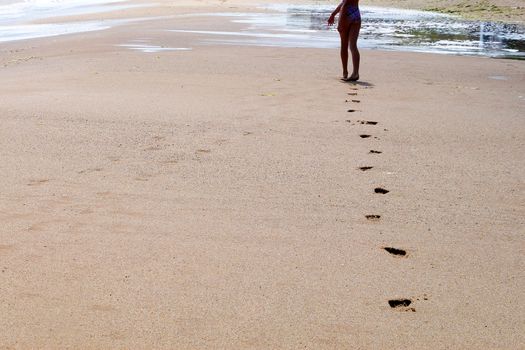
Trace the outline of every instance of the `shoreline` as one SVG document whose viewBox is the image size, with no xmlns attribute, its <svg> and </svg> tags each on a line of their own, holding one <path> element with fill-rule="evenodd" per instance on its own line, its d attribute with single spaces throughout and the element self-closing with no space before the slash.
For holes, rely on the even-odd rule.
<svg viewBox="0 0 525 350">
<path fill-rule="evenodd" d="M 362 8 L 368 19 L 362 31 L 361 40 L 361 48 L 367 48 L 391 51 L 423 52 L 452 55 L 485 56 L 497 58 L 524 59 L 519 45 L 525 41 L 525 34 L 516 34 L 512 28 L 497 25 L 485 28 L 480 21 L 476 24 L 451 17 L 425 11 L 371 6 Z M 219 43 L 241 45 L 324 48 L 339 47 L 338 39 L 323 27 L 322 13 L 310 13 L 311 8 L 285 10 L 281 7 L 262 9 L 254 13 L 249 1 L 248 4 L 229 3 L 217 5 L 217 10 L 223 8 L 225 18 L 229 12 L 241 13 L 237 19 L 235 14 L 225 21 L 243 23 L 246 27 L 231 31 L 223 31 L 219 28 L 200 31 L 186 31 L 200 36 L 208 35 L 208 40 L 202 40 L 201 44 L 207 41 Z M 166 20 L 171 16 L 162 16 L 174 10 L 179 14 L 184 14 L 189 8 L 180 4 L 174 7 L 163 4 L 148 7 L 142 6 L 139 1 L 128 4 L 125 11 L 98 13 L 48 18 L 31 21 L 32 25 L 20 26 L 21 33 L 11 32 L 10 36 L 24 35 L 28 38 L 30 29 L 35 32 L 34 36 L 39 35 L 42 30 L 49 32 L 48 37 L 93 31 L 107 30 L 114 26 L 129 25 L 143 21 Z M 199 20 L 208 21 L 214 15 L 204 14 Z M 429 26 L 422 31 L 420 27 L 423 21 L 430 21 Z M 301 33 L 297 28 L 309 29 L 316 34 L 310 34 L 307 30 Z M 197 12 L 189 14 L 199 17 L 198 13 L 205 8 L 201 6 Z M 299 1 L 303 4 L 312 4 L 312 1 Z M 328 11 L 325 3 L 322 12 Z M 241 15 L 244 8 L 249 13 Z M 181 32 L 185 31 L 176 29 L 172 32 Z M 148 12 L 146 18 L 141 15 Z M 477 30 L 480 34 L 472 34 Z M 280 26 L 274 24 L 283 22 Z M 282 5 L 287 2 L 278 2 Z"/>
</svg>

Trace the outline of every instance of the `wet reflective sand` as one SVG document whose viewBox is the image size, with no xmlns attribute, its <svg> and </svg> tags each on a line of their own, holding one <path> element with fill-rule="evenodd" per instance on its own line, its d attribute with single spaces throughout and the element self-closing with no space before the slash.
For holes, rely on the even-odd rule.
<svg viewBox="0 0 525 350">
<path fill-rule="evenodd" d="M 179 51 L 191 51 L 191 48 L 181 47 L 170 47 L 158 45 L 153 44 L 150 39 L 136 39 L 129 42 L 125 44 L 117 45 L 117 46 L 126 48 L 134 51 L 138 51 L 146 53 L 156 53 L 160 52 Z"/>
</svg>

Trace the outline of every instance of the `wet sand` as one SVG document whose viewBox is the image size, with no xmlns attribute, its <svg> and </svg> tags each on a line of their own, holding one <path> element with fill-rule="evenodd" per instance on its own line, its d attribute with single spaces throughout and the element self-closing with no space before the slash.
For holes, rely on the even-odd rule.
<svg viewBox="0 0 525 350">
<path fill-rule="evenodd" d="M 525 62 L 422 54 L 362 51 L 362 83 L 340 83 L 338 50 L 197 46 L 193 35 L 167 33 L 165 29 L 182 23 L 200 29 L 209 25 L 189 17 L 138 23 L 105 31 L 6 44 L 0 50 L 0 149 L 3 157 L 0 166 L 0 348 L 260 349 L 384 349 L 517 349 L 524 346 L 524 228 Z M 144 53 L 117 46 L 146 36 L 156 45 L 193 48 L 189 51 Z M 203 11 L 223 10 L 225 5 L 208 5 Z M 142 10 L 146 16 L 162 11 Z M 173 7 L 173 15 L 184 8 Z"/>
</svg>

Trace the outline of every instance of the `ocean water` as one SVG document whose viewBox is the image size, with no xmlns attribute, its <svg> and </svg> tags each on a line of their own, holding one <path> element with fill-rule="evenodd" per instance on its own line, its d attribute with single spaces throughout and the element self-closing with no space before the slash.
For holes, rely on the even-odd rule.
<svg viewBox="0 0 525 350">
<path fill-rule="evenodd" d="M 0 24 L 3 25 L 18 23 L 26 23 L 34 20 L 51 17 L 75 15 L 87 13 L 94 13 L 114 10 L 119 8 L 114 5 L 123 3 L 127 0 L 27 0 L 23 1 L 5 0 L 0 0 Z"/>
<path fill-rule="evenodd" d="M 485 56 L 491 57 L 525 59 L 525 27 L 516 25 L 493 22 L 469 21 L 453 16 L 431 12 L 363 6 L 361 10 L 363 19 L 359 45 L 363 48 L 449 54 Z M 326 21 L 334 7 L 325 5 L 281 5 L 262 6 L 259 12 L 243 13 L 217 13 L 201 14 L 197 16 L 218 16 L 232 22 L 242 24 L 243 28 L 237 31 L 226 32 L 213 28 L 197 31 L 187 28 L 172 28 L 173 33 L 194 33 L 202 44 L 242 45 L 317 48 L 339 48 L 339 38 L 335 28 L 327 26 Z"/>
<path fill-rule="evenodd" d="M 16 0 L 0 0 L 0 42 L 4 42 L 38 38 L 69 34 L 107 29 L 117 25 L 130 22 L 130 20 L 88 21 L 82 21 L 58 23 L 39 24 L 31 23 L 35 21 L 48 18 L 115 11 L 135 7 L 139 7 L 150 6 L 146 4 L 132 4 L 126 3 L 126 0 Z"/>
</svg>

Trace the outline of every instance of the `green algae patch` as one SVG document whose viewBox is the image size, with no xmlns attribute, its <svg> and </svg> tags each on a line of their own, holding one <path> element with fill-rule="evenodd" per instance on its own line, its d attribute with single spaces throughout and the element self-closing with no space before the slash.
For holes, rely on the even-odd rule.
<svg viewBox="0 0 525 350">
<path fill-rule="evenodd" d="M 426 7 L 425 10 L 430 11 L 460 16 L 464 18 L 475 20 L 509 22 L 521 24 L 525 24 L 525 6 L 517 6 L 513 7 L 507 6 L 499 6 L 486 0 L 474 2 L 472 1 L 465 1 L 455 4 L 447 6 L 439 6 Z"/>
</svg>

